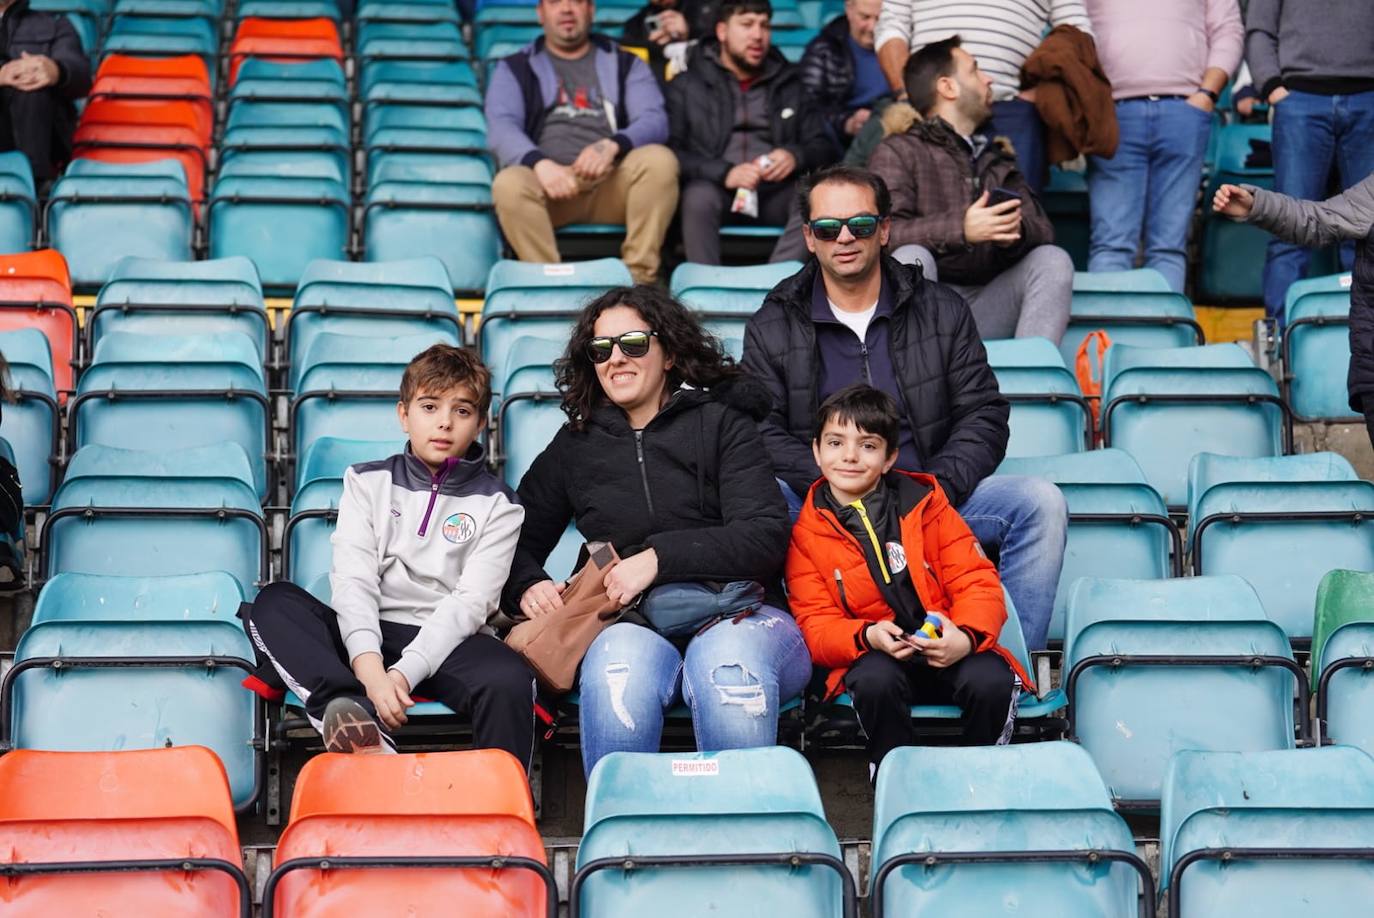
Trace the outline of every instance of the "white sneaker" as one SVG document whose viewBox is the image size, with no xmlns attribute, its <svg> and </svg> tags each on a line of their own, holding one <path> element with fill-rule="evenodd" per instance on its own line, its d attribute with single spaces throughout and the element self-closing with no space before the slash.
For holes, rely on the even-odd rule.
<svg viewBox="0 0 1374 918">
<path fill-rule="evenodd" d="M 331 701 L 326 707 L 322 725 L 322 733 L 326 750 L 330 752 L 361 754 L 396 754 L 396 749 L 392 739 L 360 703 L 350 697 L 340 697 Z"/>
</svg>

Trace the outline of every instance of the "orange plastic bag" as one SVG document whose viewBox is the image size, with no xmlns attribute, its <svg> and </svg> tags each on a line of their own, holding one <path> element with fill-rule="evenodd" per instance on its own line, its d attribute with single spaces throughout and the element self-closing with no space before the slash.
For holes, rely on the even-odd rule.
<svg viewBox="0 0 1374 918">
<path fill-rule="evenodd" d="M 1100 446 L 1102 438 L 1100 425 L 1103 361 L 1105 353 L 1112 343 L 1110 338 L 1105 330 L 1099 329 L 1088 334 L 1081 343 L 1077 352 L 1075 364 L 1075 374 L 1081 390 L 1088 402 L 1091 409 L 1093 438 L 1094 446 Z"/>
</svg>

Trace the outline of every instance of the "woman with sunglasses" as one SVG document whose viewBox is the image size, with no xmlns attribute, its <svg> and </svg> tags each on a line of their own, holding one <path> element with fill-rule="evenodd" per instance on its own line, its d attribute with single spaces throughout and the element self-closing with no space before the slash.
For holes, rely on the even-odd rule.
<svg viewBox="0 0 1374 918">
<path fill-rule="evenodd" d="M 614 288 L 583 309 L 564 355 L 554 366 L 567 421 L 520 482 L 519 497 L 526 515 L 505 596 L 531 619 L 560 609 L 563 586 L 542 568 L 571 519 L 585 540 L 611 541 L 622 560 L 605 578 L 610 599 L 626 606 L 647 589 L 662 583 L 756 581 L 765 585 L 769 599 L 751 614 L 718 622 L 686 640 L 671 641 L 645 625 L 623 621 L 606 629 L 588 649 L 579 676 L 581 751 L 587 775 L 602 756 L 611 751 L 658 751 L 665 711 L 681 700 L 691 709 L 698 749 L 713 750 L 775 744 L 779 705 L 800 693 L 810 676 L 810 659 L 793 618 L 776 607 L 789 536 L 789 518 L 755 424 L 770 408 L 767 391 L 741 372 L 688 310 L 657 287 Z"/>
</svg>

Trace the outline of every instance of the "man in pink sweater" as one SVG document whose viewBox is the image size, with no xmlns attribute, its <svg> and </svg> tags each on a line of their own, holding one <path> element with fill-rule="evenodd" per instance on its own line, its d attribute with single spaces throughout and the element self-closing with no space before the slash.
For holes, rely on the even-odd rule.
<svg viewBox="0 0 1374 918">
<path fill-rule="evenodd" d="M 1243 56 L 1244 30 L 1237 0 L 1086 0 L 1102 66 L 1112 84 L 1121 139 L 1114 157 L 1090 157 L 1088 177 L 1091 209 L 1090 272 L 1133 269 L 1143 233 L 1145 266 L 1158 269 L 1176 291 L 1184 291 L 1188 234 L 1217 97 Z"/>
</svg>

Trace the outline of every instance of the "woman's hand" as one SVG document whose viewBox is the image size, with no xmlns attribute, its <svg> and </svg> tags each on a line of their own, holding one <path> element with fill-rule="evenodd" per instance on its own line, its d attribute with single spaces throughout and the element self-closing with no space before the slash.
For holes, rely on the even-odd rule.
<svg viewBox="0 0 1374 918">
<path fill-rule="evenodd" d="M 874 649 L 887 654 L 898 660 L 906 660 L 916 653 L 916 648 L 904 639 L 902 629 L 894 621 L 885 620 L 872 623 L 866 627 L 865 636 L 868 645 Z"/>
<path fill-rule="evenodd" d="M 650 548 L 622 560 L 605 575 L 603 582 L 608 598 L 622 607 L 630 604 L 633 599 L 654 583 L 658 573 L 658 562 L 656 552 Z"/>
<path fill-rule="evenodd" d="M 567 587 L 566 581 L 556 583 L 550 579 L 532 584 L 524 593 L 520 601 L 520 609 L 529 620 L 561 610 L 563 606 L 561 595 Z"/>
<path fill-rule="evenodd" d="M 1234 220 L 1245 220 L 1249 215 L 1254 203 L 1254 197 L 1252 193 L 1234 184 L 1224 184 L 1219 187 L 1214 196 L 1213 205 L 1214 212 L 1220 213 Z"/>
<path fill-rule="evenodd" d="M 968 634 L 956 625 L 945 614 L 935 611 L 926 612 L 941 621 L 941 637 L 933 639 L 927 638 L 920 634 L 913 635 L 911 641 L 932 668 L 946 668 L 952 666 L 972 653 L 974 649 L 973 643 Z"/>
</svg>

